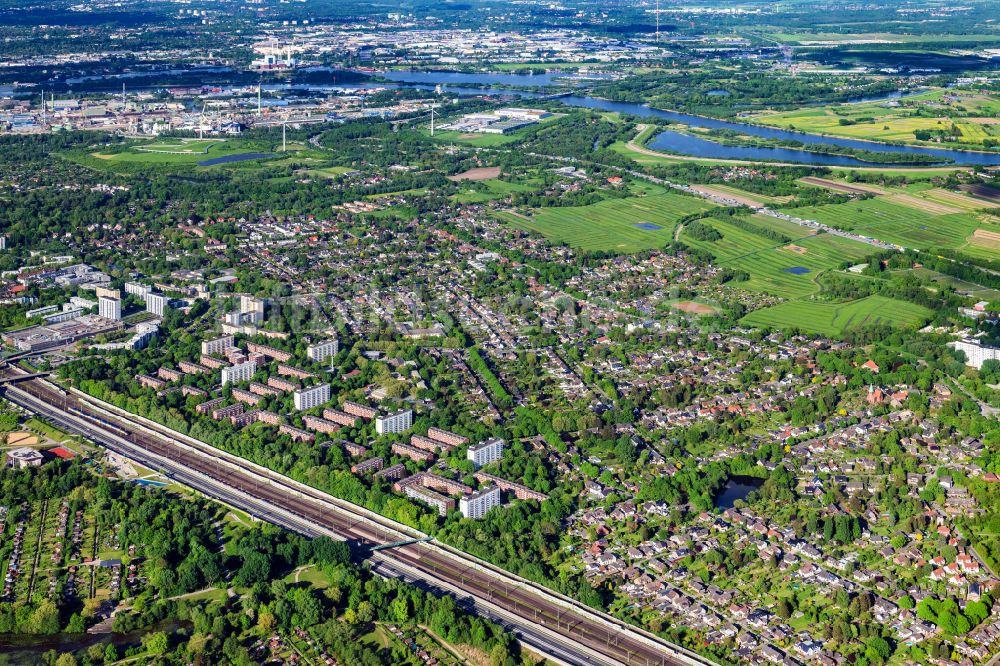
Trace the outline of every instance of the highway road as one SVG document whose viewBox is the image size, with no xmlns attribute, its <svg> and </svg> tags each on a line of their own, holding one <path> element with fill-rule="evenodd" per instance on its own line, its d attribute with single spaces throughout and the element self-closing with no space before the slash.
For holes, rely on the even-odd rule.
<svg viewBox="0 0 1000 666">
<path fill-rule="evenodd" d="M 125 413 L 115 413 L 65 392 L 38 378 L 2 386 L 7 399 L 65 428 L 143 464 L 161 470 L 183 484 L 275 524 L 311 536 L 323 534 L 349 540 L 363 548 L 419 537 L 420 533 L 202 443 Z M 462 606 L 505 625 L 531 648 L 562 664 L 573 666 L 704 666 L 708 660 L 560 595 L 435 542 L 420 542 L 372 553 L 369 559 L 373 571 L 380 575 L 401 578 L 431 590 L 453 594 Z M 7 366 L 0 373 L 8 375 L 21 372 Z"/>
</svg>

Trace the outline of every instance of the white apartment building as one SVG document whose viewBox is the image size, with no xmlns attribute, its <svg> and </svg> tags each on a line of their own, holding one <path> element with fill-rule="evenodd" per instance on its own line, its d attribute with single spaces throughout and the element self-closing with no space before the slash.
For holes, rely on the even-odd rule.
<svg viewBox="0 0 1000 666">
<path fill-rule="evenodd" d="M 385 415 L 381 415 L 376 418 L 376 432 L 380 435 L 403 432 L 409 429 L 412 425 L 412 410 L 400 410 L 393 413 Z"/>
<path fill-rule="evenodd" d="M 122 317 L 121 303 L 120 299 L 103 296 L 100 296 L 98 300 L 98 312 L 99 316 L 112 320 L 120 320 Z"/>
<path fill-rule="evenodd" d="M 240 300 L 240 310 L 241 320 L 256 325 L 263 323 L 265 314 L 265 300 L 247 295 L 241 295 Z"/>
<path fill-rule="evenodd" d="M 460 498 L 459 506 L 461 514 L 466 518 L 473 519 L 480 519 L 491 509 L 501 505 L 501 493 L 499 487 L 495 486 L 490 486 L 474 493 Z"/>
<path fill-rule="evenodd" d="M 151 287 L 135 282 L 125 282 L 125 293 L 133 295 L 143 298 L 152 291 Z"/>
<path fill-rule="evenodd" d="M 235 337 L 231 336 L 224 336 L 210 340 L 201 341 L 201 353 L 207 355 L 217 355 L 222 353 L 226 350 L 235 346 Z"/>
<path fill-rule="evenodd" d="M 1000 348 L 982 346 L 979 340 L 971 339 L 962 339 L 964 340 L 947 343 L 952 347 L 965 353 L 966 357 L 966 364 L 980 370 L 984 362 L 988 360 L 1000 360 Z"/>
<path fill-rule="evenodd" d="M 144 297 L 147 311 L 161 317 L 163 316 L 169 303 L 169 298 L 164 295 L 151 292 L 146 293 Z"/>
<path fill-rule="evenodd" d="M 329 384 L 324 383 L 310 388 L 297 390 L 293 394 L 294 406 L 296 410 L 302 411 L 325 404 L 330 400 L 331 389 Z"/>
<path fill-rule="evenodd" d="M 69 302 L 63 305 L 63 310 L 65 311 L 76 308 L 90 309 L 98 306 L 98 303 L 88 299 L 83 298 L 76 296 L 69 298 Z"/>
<path fill-rule="evenodd" d="M 308 345 L 307 350 L 307 355 L 310 360 L 317 362 L 322 362 L 338 353 L 339 349 L 339 341 L 336 338 Z"/>
<path fill-rule="evenodd" d="M 478 468 L 500 459 L 505 445 L 504 440 L 499 438 L 493 438 L 471 446 L 467 449 L 467 459 L 473 462 L 476 468 Z"/>
<path fill-rule="evenodd" d="M 250 380 L 256 371 L 256 362 L 252 360 L 242 363 L 226 367 L 221 369 L 221 382 L 223 386 L 230 383 L 238 383 Z"/>
</svg>

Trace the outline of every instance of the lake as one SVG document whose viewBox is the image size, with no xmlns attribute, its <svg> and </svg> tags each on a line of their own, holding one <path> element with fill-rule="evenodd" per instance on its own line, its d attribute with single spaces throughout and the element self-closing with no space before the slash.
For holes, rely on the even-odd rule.
<svg viewBox="0 0 1000 666">
<path fill-rule="evenodd" d="M 748 495 L 762 486 L 765 480 L 757 477 L 739 476 L 733 476 L 728 479 L 720 494 L 716 497 L 715 504 L 716 508 L 723 509 L 732 509 L 736 500 L 745 500 Z"/>
</svg>

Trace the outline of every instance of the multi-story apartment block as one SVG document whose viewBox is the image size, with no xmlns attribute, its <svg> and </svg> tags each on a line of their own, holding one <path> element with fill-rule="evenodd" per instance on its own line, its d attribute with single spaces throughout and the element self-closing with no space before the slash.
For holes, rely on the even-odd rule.
<svg viewBox="0 0 1000 666">
<path fill-rule="evenodd" d="M 345 401 L 343 404 L 343 411 L 349 414 L 368 420 L 374 418 L 378 413 L 376 409 L 371 407 L 350 401 Z"/>
<path fill-rule="evenodd" d="M 208 395 L 207 392 L 202 389 L 196 387 L 190 386 L 181 386 L 181 392 L 183 397 L 193 396 L 204 397 Z"/>
<path fill-rule="evenodd" d="M 543 501 L 549 498 L 546 494 L 532 489 L 525 486 L 485 472 L 479 471 L 473 475 L 480 483 L 495 485 L 505 492 L 513 492 L 516 498 L 520 500 L 528 500 Z"/>
<path fill-rule="evenodd" d="M 206 367 L 214 369 L 220 369 L 226 366 L 226 362 L 214 356 L 202 354 L 199 362 Z"/>
<path fill-rule="evenodd" d="M 232 388 L 231 395 L 233 399 L 255 407 L 262 397 L 252 392 L 237 388 Z"/>
<path fill-rule="evenodd" d="M 317 378 L 316 374 L 282 363 L 279 363 L 278 368 L 278 373 L 285 376 L 295 377 L 299 379 L 306 379 Z"/>
<path fill-rule="evenodd" d="M 331 421 L 316 416 L 306 415 L 303 418 L 303 423 L 305 427 L 315 431 L 330 434 L 337 432 L 341 427 L 340 425 Z"/>
<path fill-rule="evenodd" d="M 362 457 L 367 454 L 367 448 L 361 445 L 350 442 L 343 442 L 343 447 L 348 454 L 353 457 Z"/>
<path fill-rule="evenodd" d="M 187 361 L 178 361 L 178 369 L 187 374 L 203 374 L 211 372 L 211 368 L 200 364 Z"/>
<path fill-rule="evenodd" d="M 226 350 L 235 347 L 235 337 L 230 335 L 228 336 L 222 336 L 214 339 L 202 341 L 201 346 L 201 353 L 205 355 L 213 355 L 224 354 Z"/>
<path fill-rule="evenodd" d="M 351 472 L 355 474 L 366 474 L 376 472 L 382 469 L 384 462 L 381 457 L 374 457 L 351 466 Z"/>
<path fill-rule="evenodd" d="M 493 438 L 477 444 L 470 446 L 467 451 L 467 458 L 478 468 L 500 459 L 502 454 L 505 443 L 503 439 L 497 438 Z"/>
<path fill-rule="evenodd" d="M 407 496 L 425 503 L 438 510 L 440 516 L 444 516 L 455 507 L 455 501 L 436 492 L 418 485 L 413 485 L 405 487 L 404 491 Z"/>
<path fill-rule="evenodd" d="M 300 384 L 275 376 L 270 376 L 267 380 L 267 386 L 284 392 L 291 391 L 295 391 L 300 388 Z"/>
<path fill-rule="evenodd" d="M 419 435 L 411 435 L 410 442 L 411 446 L 432 452 L 437 452 L 439 449 L 446 452 L 452 449 L 452 447 L 444 443 Z"/>
<path fill-rule="evenodd" d="M 330 385 L 325 383 L 306 389 L 302 389 L 294 392 L 293 397 L 295 409 L 301 411 L 317 407 L 329 401 L 330 397 Z"/>
<path fill-rule="evenodd" d="M 209 414 L 214 410 L 222 405 L 226 402 L 225 398 L 217 398 L 198 404 L 195 411 L 199 414 Z"/>
<path fill-rule="evenodd" d="M 283 421 L 282 417 L 276 413 L 264 410 L 260 410 L 257 414 L 257 421 L 260 422 L 275 426 L 281 425 Z"/>
<path fill-rule="evenodd" d="M 404 456 L 418 462 L 432 462 L 436 457 L 434 454 L 411 446 L 400 443 L 394 443 L 391 448 L 392 452 L 398 455 Z"/>
<path fill-rule="evenodd" d="M 244 427 L 257 421 L 258 411 L 256 410 L 251 410 L 241 414 L 230 416 L 230 422 L 236 427 Z"/>
<path fill-rule="evenodd" d="M 147 388 L 160 389 L 166 386 L 167 382 L 161 379 L 143 374 L 135 374 L 135 380 L 142 386 Z"/>
<path fill-rule="evenodd" d="M 251 382 L 248 387 L 250 392 L 262 396 L 275 396 L 275 397 L 283 395 L 285 391 L 282 389 L 262 384 L 255 382 Z"/>
<path fill-rule="evenodd" d="M 397 480 L 403 478 L 407 472 L 406 466 L 400 463 L 391 466 L 375 473 L 374 477 L 376 478 L 390 480 Z"/>
<path fill-rule="evenodd" d="M 169 298 L 164 295 L 151 292 L 147 292 L 144 297 L 147 311 L 159 317 L 163 317 L 166 310 L 169 305 Z"/>
<path fill-rule="evenodd" d="M 157 376 L 168 381 L 180 381 L 183 377 L 183 373 L 177 370 L 162 367 L 157 370 Z"/>
<path fill-rule="evenodd" d="M 117 298 L 108 297 L 104 296 L 100 296 L 98 300 L 98 312 L 99 316 L 116 321 L 121 320 L 122 316 L 121 301 Z"/>
<path fill-rule="evenodd" d="M 437 428 L 433 427 L 428 428 L 427 437 L 431 439 L 442 443 L 450 447 L 460 446 L 469 442 L 468 438 L 457 434 Z"/>
<path fill-rule="evenodd" d="M 360 419 L 359 417 L 331 408 L 327 408 L 323 410 L 323 417 L 328 420 L 344 426 L 353 427 L 357 425 Z"/>
<path fill-rule="evenodd" d="M 500 505 L 501 501 L 501 493 L 499 488 L 495 486 L 490 486 L 477 492 L 461 497 L 459 501 L 459 508 L 461 513 L 465 518 L 474 519 L 480 519 L 491 509 Z"/>
<path fill-rule="evenodd" d="M 135 282 L 126 282 L 124 286 L 126 294 L 134 295 L 143 298 L 152 291 L 151 287 Z"/>
<path fill-rule="evenodd" d="M 219 407 L 213 410 L 212 411 L 211 415 L 214 420 L 220 420 L 227 419 L 235 415 L 239 415 L 244 413 L 245 409 L 243 403 L 237 403 L 223 407 Z"/>
<path fill-rule="evenodd" d="M 268 358 L 276 360 L 280 362 L 285 362 L 291 359 L 294 354 L 268 346 L 256 343 L 248 342 L 247 347 L 248 352 L 260 354 Z"/>
<path fill-rule="evenodd" d="M 256 363 L 253 361 L 249 361 L 221 369 L 221 382 L 223 386 L 230 383 L 239 383 L 250 380 L 256 371 Z"/>
<path fill-rule="evenodd" d="M 376 432 L 380 435 L 405 432 L 412 426 L 412 410 L 403 409 L 386 415 L 376 417 Z"/>
<path fill-rule="evenodd" d="M 289 435 L 293 441 L 300 442 L 311 442 L 315 439 L 315 435 L 313 433 L 285 424 L 281 424 L 278 429 L 280 433 Z"/>
<path fill-rule="evenodd" d="M 339 349 L 339 341 L 335 338 L 308 345 L 307 350 L 307 355 L 310 360 L 317 362 L 322 362 L 338 353 Z"/>
</svg>

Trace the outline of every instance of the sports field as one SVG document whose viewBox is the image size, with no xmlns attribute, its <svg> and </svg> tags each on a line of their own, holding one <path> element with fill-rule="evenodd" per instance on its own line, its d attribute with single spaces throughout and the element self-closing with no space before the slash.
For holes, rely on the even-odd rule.
<svg viewBox="0 0 1000 666">
<path fill-rule="evenodd" d="M 918 305 L 877 295 L 842 303 L 828 303 L 807 301 L 789 302 L 753 312 L 742 319 L 741 323 L 753 326 L 795 329 L 825 335 L 836 335 L 857 327 L 879 324 L 887 324 L 895 326 L 921 326 L 932 315 L 931 311 Z"/>
<path fill-rule="evenodd" d="M 734 226 L 721 219 L 707 219 L 700 222 L 710 225 L 723 235 L 722 239 L 714 241 L 693 240 L 688 233 L 681 232 L 681 240 L 686 244 L 712 253 L 718 266 L 746 271 L 750 276 L 749 280 L 733 285 L 750 290 L 763 292 L 791 299 L 802 298 L 818 291 L 820 287 L 818 280 L 822 274 L 843 264 L 869 255 L 875 250 L 868 245 L 828 234 L 810 235 L 810 230 L 775 219 L 776 225 L 769 224 L 770 218 L 750 218 L 760 226 L 774 229 L 794 239 L 792 243 L 777 242 Z M 799 236 L 791 235 L 797 231 Z"/>
<path fill-rule="evenodd" d="M 977 217 L 969 213 L 937 214 L 915 203 L 909 205 L 880 196 L 872 199 L 820 206 L 791 209 L 785 211 L 800 218 L 815 220 L 839 228 L 907 247 L 921 249 L 961 247 L 979 224 Z"/>
<path fill-rule="evenodd" d="M 587 251 L 633 252 L 662 247 L 672 241 L 677 220 L 686 215 L 711 209 L 715 205 L 701 199 L 669 191 L 647 196 L 610 199 L 588 206 L 537 209 L 526 215 L 509 212 L 499 214 L 501 218 L 518 228 L 542 234 L 551 241 Z"/>
</svg>

